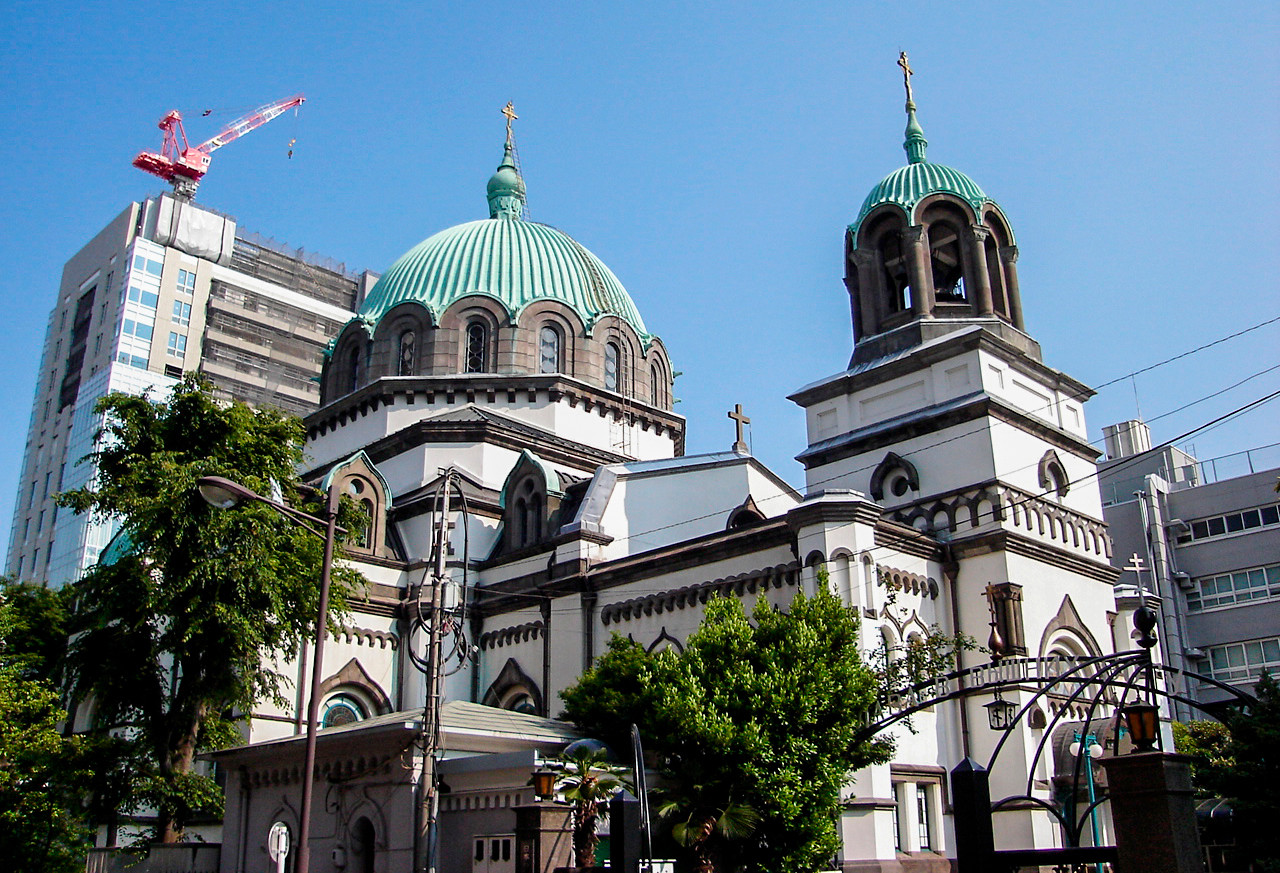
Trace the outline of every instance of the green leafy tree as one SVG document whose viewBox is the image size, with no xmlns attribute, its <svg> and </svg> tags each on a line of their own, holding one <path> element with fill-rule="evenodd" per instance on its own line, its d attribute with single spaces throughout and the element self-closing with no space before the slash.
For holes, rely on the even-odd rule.
<svg viewBox="0 0 1280 873">
<path fill-rule="evenodd" d="M 1215 775 L 1221 795 L 1231 798 L 1238 840 L 1247 857 L 1254 858 L 1263 873 L 1280 873 L 1280 839 L 1275 823 L 1280 820 L 1280 796 L 1275 787 L 1280 781 L 1280 685 L 1269 675 L 1264 673 L 1255 690 L 1259 701 L 1246 712 L 1228 716 L 1225 721 L 1232 737 L 1224 757 L 1228 760 Z"/>
<path fill-rule="evenodd" d="M 45 616 L 56 624 L 61 617 L 56 594 L 34 585 L 0 584 L 0 860 L 0 868 L 65 873 L 83 868 L 83 857 L 88 836 L 82 815 L 83 784 L 88 775 L 81 743 L 77 738 L 64 738 L 57 728 L 65 716 L 53 686 L 42 673 L 55 669 L 56 658 L 45 660 L 50 653 L 39 643 L 44 631 L 32 622 L 33 617 Z M 65 635 L 60 642 L 65 649 Z"/>
<path fill-rule="evenodd" d="M 892 750 L 888 742 L 860 740 L 858 731 L 878 702 L 880 677 L 862 661 L 855 614 L 822 586 L 814 598 L 798 594 L 787 611 L 776 610 L 761 598 L 749 618 L 736 597 L 708 601 L 702 626 L 687 640 L 684 652 L 645 653 L 635 642 L 614 637 L 605 656 L 563 695 L 566 716 L 591 734 L 625 747 L 625 725 L 635 722 L 661 760 L 660 775 L 686 793 L 698 792 L 713 812 L 738 802 L 759 816 L 759 825 L 735 846 L 728 838 L 718 847 L 722 869 L 811 871 L 823 868 L 839 847 L 837 823 L 841 790 L 851 772 L 867 764 L 886 761 Z M 706 830 L 705 812 L 700 821 L 685 814 L 685 834 Z"/>
<path fill-rule="evenodd" d="M 1235 764 L 1231 751 L 1231 732 L 1224 723 L 1207 720 L 1194 720 L 1186 723 L 1174 722 L 1172 728 L 1176 751 L 1191 758 L 1191 772 L 1193 784 L 1201 794 L 1216 795 L 1220 793 L 1223 774 Z"/>
<path fill-rule="evenodd" d="M 562 770 L 556 786 L 573 808 L 573 844 L 576 867 L 594 867 L 596 850 L 599 839 L 596 833 L 598 822 L 608 816 L 608 803 L 616 793 L 626 786 L 624 769 L 610 763 L 607 750 L 599 747 L 571 746 L 560 759 Z"/>
<path fill-rule="evenodd" d="M 212 508 L 199 497 L 195 482 L 206 474 L 228 477 L 262 494 L 301 494 L 295 470 L 302 459 L 302 427 L 297 418 L 214 399 L 198 377 L 186 377 L 164 402 L 122 394 L 107 395 L 95 409 L 104 420 L 92 458 L 99 471 L 90 487 L 58 495 L 59 505 L 121 523 L 121 532 L 102 560 L 74 585 L 77 607 L 66 670 L 75 697 L 91 707 L 96 728 L 132 743 L 134 752 L 118 759 L 131 774 L 129 796 L 119 798 L 122 805 L 152 806 L 158 814 L 157 840 L 178 842 L 187 819 L 198 812 L 220 814 L 220 794 L 211 781 L 192 770 L 196 752 L 237 739 L 234 719 L 264 699 L 280 699 L 284 679 L 270 668 L 275 659 L 289 660 L 302 642 L 314 636 L 323 543 L 264 505 L 250 502 L 230 511 Z M 357 578 L 351 571 L 335 570 L 332 607 L 339 615 Z M 316 503 L 299 507 L 316 512 Z"/>
</svg>

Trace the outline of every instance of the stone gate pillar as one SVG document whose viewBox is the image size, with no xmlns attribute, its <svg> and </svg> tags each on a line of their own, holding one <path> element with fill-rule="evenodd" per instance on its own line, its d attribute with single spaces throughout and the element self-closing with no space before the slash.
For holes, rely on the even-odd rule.
<svg viewBox="0 0 1280 873">
<path fill-rule="evenodd" d="M 1118 854 L 1116 873 L 1146 873 L 1153 870 L 1162 873 L 1202 873 L 1204 867 L 1196 820 L 1188 757 L 1160 752 L 1148 752 L 1102 758 L 1100 762 L 1106 772 L 1109 788 L 1111 813 L 1115 831 Z"/>
<path fill-rule="evenodd" d="M 516 873 L 551 873 L 557 868 L 572 864 L 572 853 L 571 806 L 547 800 L 516 807 Z"/>
</svg>

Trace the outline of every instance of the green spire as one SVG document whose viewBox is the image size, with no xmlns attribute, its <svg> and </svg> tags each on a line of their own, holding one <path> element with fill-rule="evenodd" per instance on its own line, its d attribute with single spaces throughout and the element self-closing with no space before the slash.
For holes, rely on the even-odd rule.
<svg viewBox="0 0 1280 873">
<path fill-rule="evenodd" d="M 926 152 L 927 142 L 916 116 L 916 106 L 913 100 L 907 100 L 906 109 L 908 119 L 903 147 L 911 164 L 926 163 Z"/>
<path fill-rule="evenodd" d="M 926 163 L 925 152 L 927 141 L 919 124 L 916 117 L 916 108 L 913 98 L 911 83 L 911 77 L 914 73 L 905 51 L 901 51 L 897 64 L 902 69 L 906 94 L 906 109 L 908 121 L 905 133 L 904 149 L 907 154 L 910 164 Z"/>
<path fill-rule="evenodd" d="M 506 218 L 521 219 L 526 201 L 526 188 L 514 159 L 514 143 L 511 124 L 517 118 L 512 103 L 508 102 L 501 112 L 506 118 L 506 137 L 503 160 L 486 186 L 490 213 L 490 218 Z"/>
</svg>

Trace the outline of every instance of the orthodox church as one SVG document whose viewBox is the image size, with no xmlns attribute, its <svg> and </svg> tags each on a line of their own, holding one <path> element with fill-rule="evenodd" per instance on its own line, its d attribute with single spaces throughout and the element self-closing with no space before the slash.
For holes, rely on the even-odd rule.
<svg viewBox="0 0 1280 873">
<path fill-rule="evenodd" d="M 876 183 L 847 228 L 842 256 L 856 346 L 848 366 L 832 374 L 797 374 L 794 401 L 806 412 L 805 487 L 798 491 L 750 455 L 742 441 L 722 454 L 685 455 L 685 419 L 673 411 L 671 360 L 617 275 L 567 232 L 524 218 L 525 184 L 514 158 L 509 112 L 504 158 L 487 184 L 488 217 L 435 233 L 391 265 L 335 340 L 322 378 L 322 407 L 306 419 L 309 479 L 338 484 L 368 510 L 371 522 L 350 547 L 350 561 L 370 582 L 341 633 L 326 642 L 312 869 L 404 871 L 423 853 L 422 816 L 435 818 L 437 870 L 517 871 L 516 811 L 535 801 L 528 774 L 575 737 L 570 726 L 555 721 L 559 698 L 618 632 L 652 649 L 678 646 L 699 625 L 707 598 L 725 595 L 786 605 L 798 590 L 813 592 L 825 565 L 827 584 L 859 615 L 865 647 L 897 649 L 934 628 L 986 640 L 994 625 L 1008 654 L 1035 657 L 1102 655 L 1116 650 L 1114 578 L 1082 406 L 1090 389 L 1047 364 L 1024 323 L 1013 228 L 1001 207 L 964 173 L 929 160 L 908 77 L 906 164 Z M 963 758 L 988 754 L 995 742 L 979 699 L 963 699 L 917 714 L 914 733 L 899 732 L 897 760 L 853 774 L 841 814 L 844 871 L 947 871 L 954 844 L 945 773 Z M 276 822 L 295 829 L 305 699 L 254 713 L 247 745 L 214 755 L 228 777 L 222 871 L 265 869 L 267 833 Z M 1046 722 L 1033 716 L 1007 740 L 1006 758 L 1020 756 L 1047 798 L 1056 762 L 1032 756 Z M 1026 809 L 1004 817 L 998 837 L 1029 848 L 1059 843 L 1049 816 Z M 439 738 L 437 807 L 422 812 L 423 710 Z M 440 708 L 423 669 L 432 621 L 439 621 Z M 305 651 L 296 665 L 299 689 L 312 668 Z"/>
</svg>

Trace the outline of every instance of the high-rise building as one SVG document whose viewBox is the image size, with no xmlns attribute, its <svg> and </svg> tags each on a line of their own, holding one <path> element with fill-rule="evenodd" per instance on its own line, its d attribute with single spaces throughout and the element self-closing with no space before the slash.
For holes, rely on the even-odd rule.
<svg viewBox="0 0 1280 873">
<path fill-rule="evenodd" d="M 344 266 L 294 252 L 239 230 L 233 218 L 166 193 L 128 206 L 67 262 L 48 324 L 16 500 L 6 571 L 20 577 L 62 586 L 94 562 L 114 531 L 113 527 L 55 507 L 54 494 L 86 485 L 93 475 L 92 465 L 79 463 L 92 449 L 100 422 L 93 409 L 107 392 L 163 391 L 185 373 L 200 372 L 212 382 L 218 395 L 303 415 L 318 407 L 318 379 L 328 343 L 359 305 L 372 277 L 349 272 Z"/>
<path fill-rule="evenodd" d="M 1099 480 L 1103 491 L 1105 517 L 1115 544 L 1116 565 L 1124 571 L 1117 583 L 1117 593 L 1141 587 L 1158 598 L 1167 664 L 1195 675 L 1185 679 L 1185 695 L 1207 705 L 1227 699 L 1228 695 L 1202 678 L 1245 686 L 1253 685 L 1263 671 L 1280 672 L 1280 499 L 1275 490 L 1280 468 L 1263 469 L 1267 462 L 1274 464 L 1274 452 L 1240 453 L 1247 462 L 1239 473 L 1228 463 L 1203 462 L 1171 446 L 1152 450 L 1148 425 L 1136 419 L 1105 428 L 1107 459 L 1100 467 Z M 1178 714 L 1184 719 L 1203 717 L 1179 703 Z"/>
</svg>

